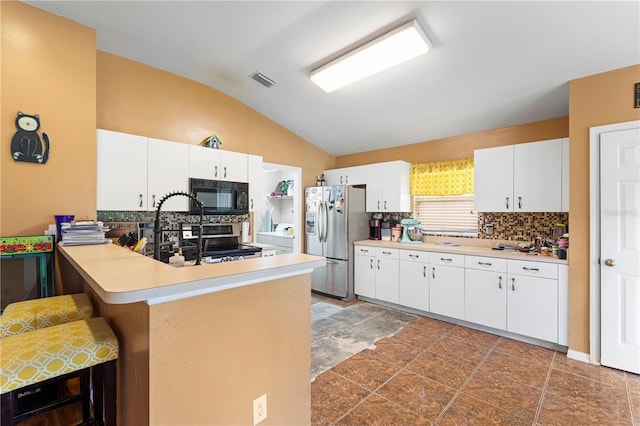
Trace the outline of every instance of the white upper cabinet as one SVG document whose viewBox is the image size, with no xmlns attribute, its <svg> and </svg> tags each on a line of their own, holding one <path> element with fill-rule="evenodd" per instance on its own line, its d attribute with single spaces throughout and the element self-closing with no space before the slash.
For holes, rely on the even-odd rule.
<svg viewBox="0 0 640 426">
<path fill-rule="evenodd" d="M 562 139 L 553 140 L 478 150 L 474 151 L 474 190 L 475 210 L 489 212 L 558 212 L 562 210 Z"/>
<path fill-rule="evenodd" d="M 407 212 L 411 211 L 409 184 L 410 163 L 402 161 L 392 161 L 389 162 L 370 164 L 366 166 L 366 212 Z"/>
<path fill-rule="evenodd" d="M 328 186 L 338 185 L 362 185 L 366 184 L 366 166 L 355 166 L 351 167 L 327 170 L 324 173 L 324 178 Z"/>
<path fill-rule="evenodd" d="M 255 155 L 247 155 L 247 174 L 249 186 L 249 211 L 252 212 L 256 211 L 260 212 L 264 210 L 263 202 L 264 194 L 262 182 L 263 172 L 263 157 Z"/>
<path fill-rule="evenodd" d="M 189 177 L 195 178 L 241 182 L 248 182 L 248 177 L 247 173 L 248 163 L 247 154 L 225 151 L 194 145 L 189 145 Z"/>
<path fill-rule="evenodd" d="M 147 211 L 147 141 L 146 137 L 99 129 L 97 133 L 97 210 L 114 210 Z"/>
<path fill-rule="evenodd" d="M 158 206 L 160 200 L 163 196 L 176 191 L 189 192 L 188 173 L 189 145 L 164 140 L 148 138 L 147 155 L 147 202 L 148 210 L 155 210 Z M 168 198 L 162 206 L 162 211 L 189 211 L 189 198 L 182 196 Z"/>
</svg>

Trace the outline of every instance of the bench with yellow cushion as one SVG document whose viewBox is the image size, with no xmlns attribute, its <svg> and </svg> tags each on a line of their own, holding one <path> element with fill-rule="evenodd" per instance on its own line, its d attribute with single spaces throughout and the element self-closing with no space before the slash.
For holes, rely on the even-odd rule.
<svg viewBox="0 0 640 426">
<path fill-rule="evenodd" d="M 0 338 L 69 322 L 90 318 L 93 314 L 93 307 L 87 295 L 82 293 L 35 299 L 12 303 L 6 306 L 0 318 Z"/>
<path fill-rule="evenodd" d="M 115 425 L 115 414 L 116 392 L 115 386 L 116 376 L 115 363 L 118 357 L 119 348 L 117 339 L 103 318 L 98 317 L 53 326 L 10 336 L 0 339 L 0 390 L 2 406 L 2 425 L 11 425 L 33 414 L 79 400 L 82 400 L 83 422 L 91 421 L 90 410 L 91 383 L 93 386 L 93 399 L 95 416 L 100 424 Z M 72 376 L 80 376 L 81 395 L 55 402 L 28 412 L 19 412 L 17 402 L 19 392 L 25 393 L 29 386 Z"/>
</svg>

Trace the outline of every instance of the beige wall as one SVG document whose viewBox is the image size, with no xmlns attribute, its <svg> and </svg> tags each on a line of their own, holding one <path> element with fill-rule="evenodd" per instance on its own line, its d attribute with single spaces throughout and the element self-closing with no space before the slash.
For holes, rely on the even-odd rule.
<svg viewBox="0 0 640 426">
<path fill-rule="evenodd" d="M 97 52 L 97 128 L 106 129 L 198 145 L 205 137 L 215 134 L 223 141 L 223 149 L 263 156 L 265 162 L 301 167 L 303 171 L 302 182 L 305 187 L 315 184 L 315 177 L 325 169 L 333 167 L 335 158 L 240 102 L 214 89 L 185 78 L 120 57 L 103 52 Z"/>
<path fill-rule="evenodd" d="M 402 160 L 414 163 L 431 162 L 473 157 L 473 149 L 478 149 L 566 137 L 569 135 L 569 117 L 561 117 L 543 121 L 473 133 L 398 147 L 383 149 L 336 157 L 336 167 L 343 167 L 395 160 Z"/>
<path fill-rule="evenodd" d="M 640 82 L 640 64 L 625 68 L 570 81 L 570 212 L 569 216 L 570 230 L 570 263 L 569 267 L 570 279 L 570 349 L 589 354 L 589 246 L 590 242 L 589 231 L 590 210 L 589 183 L 589 127 L 635 120 L 640 120 L 640 109 L 633 109 L 634 83 Z"/>
<path fill-rule="evenodd" d="M 96 160 L 95 139 L 96 117 L 96 35 L 94 30 L 17 1 L 1 1 L 1 42 L 0 89 L 2 100 L 0 110 L 0 235 L 41 235 L 46 226 L 54 222 L 54 214 L 74 214 L 80 218 L 95 218 Z M 15 162 L 10 155 L 10 142 L 16 130 L 15 121 L 18 111 L 28 114 L 40 114 L 41 131 L 48 134 L 51 144 L 50 156 L 46 164 Z"/>
</svg>

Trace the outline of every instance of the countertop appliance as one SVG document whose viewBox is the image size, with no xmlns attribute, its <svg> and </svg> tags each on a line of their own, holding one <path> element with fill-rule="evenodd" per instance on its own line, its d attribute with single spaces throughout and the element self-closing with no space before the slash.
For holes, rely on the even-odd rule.
<svg viewBox="0 0 640 426">
<path fill-rule="evenodd" d="M 261 257 L 262 248 L 250 245 L 240 244 L 241 230 L 242 223 L 213 223 L 202 225 L 202 254 L 206 263 L 214 263 L 218 261 L 225 261 L 240 260 L 255 257 Z M 200 226 L 197 224 L 181 224 L 180 237 L 180 244 L 186 261 L 193 260 L 196 252 L 198 238 L 200 231 Z"/>
<path fill-rule="evenodd" d="M 325 267 L 313 269 L 311 286 L 313 291 L 350 300 L 354 298 L 353 265 L 353 241 L 369 239 L 369 220 L 368 215 L 365 211 L 365 189 L 346 186 L 323 186 L 305 188 L 305 220 L 306 254 L 324 256 L 328 259 Z"/>
<path fill-rule="evenodd" d="M 373 220 L 369 220 L 369 239 L 372 240 L 380 240 L 381 238 L 381 220 L 377 219 L 371 219 Z"/>
<path fill-rule="evenodd" d="M 190 178 L 189 183 L 190 193 L 194 195 L 196 199 L 202 203 L 203 207 L 203 213 L 206 215 L 215 215 L 219 214 L 230 215 L 237 215 L 248 214 L 249 210 L 249 194 L 248 183 L 212 180 L 208 179 Z M 191 200 L 189 213 L 194 214 L 200 214 L 200 208 L 194 200 Z"/>
</svg>

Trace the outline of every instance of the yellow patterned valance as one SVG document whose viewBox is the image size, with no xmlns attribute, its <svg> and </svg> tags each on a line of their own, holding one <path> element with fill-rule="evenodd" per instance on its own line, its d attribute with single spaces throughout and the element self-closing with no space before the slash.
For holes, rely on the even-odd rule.
<svg viewBox="0 0 640 426">
<path fill-rule="evenodd" d="M 473 193 L 473 158 L 446 161 L 415 164 L 411 164 L 410 181 L 410 187 L 411 195 L 456 195 L 469 194 Z"/>
</svg>

